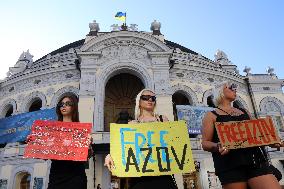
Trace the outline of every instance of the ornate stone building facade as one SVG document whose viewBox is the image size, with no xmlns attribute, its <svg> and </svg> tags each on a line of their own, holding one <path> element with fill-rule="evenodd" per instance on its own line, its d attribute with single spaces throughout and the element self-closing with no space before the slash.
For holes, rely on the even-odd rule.
<svg viewBox="0 0 284 189">
<path fill-rule="evenodd" d="M 94 188 L 97 184 L 101 184 L 102 188 L 109 188 L 112 180 L 120 183 L 121 189 L 125 180 L 112 177 L 103 165 L 104 157 L 109 151 L 109 123 L 114 122 L 118 119 L 119 112 L 126 110 L 133 116 L 135 103 L 135 97 L 142 88 L 150 88 L 156 92 L 159 106 L 158 112 L 167 116 L 170 120 L 174 120 L 175 105 L 181 104 L 195 106 L 209 106 L 213 87 L 223 81 L 231 81 L 238 84 L 238 95 L 235 105 L 246 108 L 254 117 L 272 116 L 282 136 L 284 129 L 284 97 L 282 89 L 284 80 L 279 78 L 273 73 L 273 69 L 269 68 L 266 74 L 251 74 L 249 67 L 244 70 L 246 76 L 240 75 L 236 65 L 232 64 L 225 53 L 218 50 L 213 61 L 185 47 L 165 39 L 160 30 L 161 24 L 155 20 L 151 25 L 152 32 L 139 32 L 136 24 L 132 24 L 129 28 L 113 25 L 113 32 L 99 32 L 99 24 L 95 22 L 89 24 L 90 32 L 86 38 L 72 43 L 56 50 L 34 62 L 31 54 L 27 51 L 22 54 L 14 67 L 9 69 L 7 76 L 0 84 L 0 118 L 11 116 L 31 111 L 55 107 L 60 97 L 66 94 L 73 94 L 79 98 L 79 105 L 80 121 L 93 123 L 93 135 L 95 146 L 95 157 L 90 159 L 89 164 L 86 170 L 88 177 L 88 188 Z M 2 146 L 0 150 L 0 188 L 18 188 L 22 187 L 37 188 L 41 182 L 42 188 L 47 188 L 50 163 L 50 161 L 25 159 L 22 158 L 25 143 L 11 143 Z M 197 169 L 195 173 L 184 175 L 176 175 L 176 179 L 180 188 L 221 188 L 220 184 L 214 173 L 214 169 L 211 154 L 202 150 L 200 136 L 198 135 L 190 138 Z M 283 173 L 283 150 L 270 152 L 272 163 Z"/>
</svg>

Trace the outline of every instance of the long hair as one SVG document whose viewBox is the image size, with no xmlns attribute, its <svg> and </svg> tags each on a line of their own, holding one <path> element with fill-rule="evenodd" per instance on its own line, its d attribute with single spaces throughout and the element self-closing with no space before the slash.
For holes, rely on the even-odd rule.
<svg viewBox="0 0 284 189">
<path fill-rule="evenodd" d="M 72 122 L 79 122 L 79 117 L 78 106 L 78 102 L 77 97 L 76 97 L 73 95 L 64 95 L 58 102 L 57 106 L 56 107 L 56 112 L 58 119 L 58 121 L 63 121 L 63 116 L 60 110 L 59 104 L 61 103 L 64 98 L 68 98 L 72 101 L 74 105 L 72 107 Z"/>
<path fill-rule="evenodd" d="M 140 98 L 143 92 L 147 91 L 151 92 L 155 94 L 151 89 L 142 89 L 144 90 L 140 91 L 136 97 L 135 113 L 135 120 L 137 120 L 140 116 L 141 111 L 140 110 Z M 154 116 L 156 115 L 157 101 L 156 101 L 154 105 L 154 109 L 153 112 Z"/>
<path fill-rule="evenodd" d="M 216 86 L 215 87 L 214 91 L 213 92 L 213 102 L 216 107 L 218 107 L 222 101 L 222 100 L 224 96 L 224 87 L 225 85 L 229 85 L 233 84 L 229 81 L 225 81 L 223 82 L 222 82 Z"/>
</svg>

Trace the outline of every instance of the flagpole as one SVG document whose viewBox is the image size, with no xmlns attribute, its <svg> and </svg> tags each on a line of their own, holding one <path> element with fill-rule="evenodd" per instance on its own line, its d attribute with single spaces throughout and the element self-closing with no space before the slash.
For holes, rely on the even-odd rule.
<svg viewBox="0 0 284 189">
<path fill-rule="evenodd" d="M 125 27 L 126 25 L 126 17 L 127 19 L 126 11 L 125 13 Z"/>
</svg>

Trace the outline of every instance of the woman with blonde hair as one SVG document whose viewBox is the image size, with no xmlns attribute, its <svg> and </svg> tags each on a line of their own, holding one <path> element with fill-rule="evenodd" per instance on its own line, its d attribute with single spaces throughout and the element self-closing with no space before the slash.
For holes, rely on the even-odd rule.
<svg viewBox="0 0 284 189">
<path fill-rule="evenodd" d="M 251 119 L 249 114 L 245 109 L 232 107 L 232 103 L 236 98 L 237 85 L 229 82 L 225 82 L 216 87 L 214 94 L 214 103 L 217 108 L 214 110 L 206 114 L 203 120 L 202 135 L 202 145 L 203 149 L 212 153 L 213 160 L 214 162 L 215 172 L 222 184 L 224 189 L 247 189 L 248 185 L 252 189 L 280 189 L 280 186 L 277 180 L 272 173 L 269 167 L 269 163 L 265 149 L 262 147 L 254 147 L 230 150 L 225 148 L 220 145 L 220 141 L 218 137 L 217 132 L 214 126 L 215 122 L 223 122 L 247 120 Z"/>
<path fill-rule="evenodd" d="M 160 115 L 155 112 L 156 106 L 157 108 L 156 96 L 154 92 L 152 90 L 148 89 L 144 89 L 137 95 L 136 99 L 135 114 L 135 120 L 134 120 L 128 123 L 136 123 L 155 122 L 159 122 L 168 121 L 168 118 L 166 116 Z M 165 176 L 148 176 L 132 178 L 130 180 L 130 189 L 155 189 L 159 188 L 168 189 L 177 189 L 176 183 L 171 175 L 167 175 Z M 110 155 L 111 154 L 108 154 L 105 159 L 105 166 L 107 166 L 110 171 L 114 168 L 114 163 Z"/>
</svg>

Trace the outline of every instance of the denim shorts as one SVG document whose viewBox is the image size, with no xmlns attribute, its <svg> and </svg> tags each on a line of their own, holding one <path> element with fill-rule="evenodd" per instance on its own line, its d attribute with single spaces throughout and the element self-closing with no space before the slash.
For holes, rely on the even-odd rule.
<svg viewBox="0 0 284 189">
<path fill-rule="evenodd" d="M 230 183 L 239 182 L 246 182 L 250 179 L 255 177 L 270 174 L 272 174 L 272 170 L 270 168 L 268 164 L 264 164 L 258 167 L 246 165 L 237 167 L 233 169 L 227 170 L 223 172 L 218 173 L 218 176 L 221 183 L 223 185 Z"/>
</svg>

